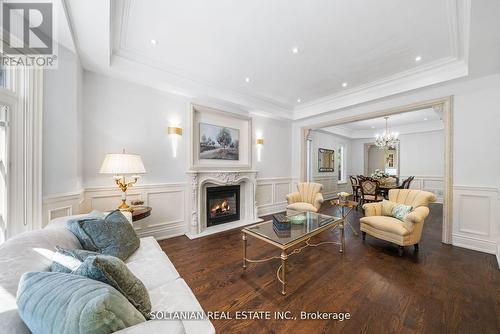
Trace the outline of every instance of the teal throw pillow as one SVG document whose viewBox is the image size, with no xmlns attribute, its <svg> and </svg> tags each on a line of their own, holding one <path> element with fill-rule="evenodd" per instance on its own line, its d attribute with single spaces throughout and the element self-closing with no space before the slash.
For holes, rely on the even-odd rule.
<svg viewBox="0 0 500 334">
<path fill-rule="evenodd" d="M 103 282 L 110 285 L 123 294 L 136 309 L 147 319 L 149 319 L 151 310 L 151 304 L 149 295 L 147 290 L 143 283 L 131 272 L 123 261 L 116 257 L 105 255 L 99 255 L 95 256 L 88 256 L 85 260 L 73 273 L 79 275 Z"/>
<path fill-rule="evenodd" d="M 125 260 L 138 249 L 140 245 L 140 241 L 133 227 L 126 218 L 119 210 L 115 210 L 103 219 L 77 219 L 68 221 L 67 226 L 72 233 L 78 238 L 84 249 L 107 255 L 115 256 L 123 260 Z"/>
<path fill-rule="evenodd" d="M 392 216 L 402 221 L 408 213 L 409 214 L 412 210 L 412 206 L 410 206 L 402 204 L 398 204 L 396 205 L 395 205 L 392 212 Z"/>
<path fill-rule="evenodd" d="M 108 334 L 144 322 L 145 318 L 122 294 L 108 284 L 72 274 L 47 272 L 28 272 L 23 274 L 19 283 L 16 302 L 20 316 L 32 333 L 43 334 Z"/>
<path fill-rule="evenodd" d="M 79 249 L 68 250 L 58 246 L 56 246 L 56 252 L 54 256 L 53 261 L 51 265 L 50 271 L 55 272 L 70 273 L 78 268 L 88 256 L 96 255 L 100 254 L 95 252 Z"/>
</svg>

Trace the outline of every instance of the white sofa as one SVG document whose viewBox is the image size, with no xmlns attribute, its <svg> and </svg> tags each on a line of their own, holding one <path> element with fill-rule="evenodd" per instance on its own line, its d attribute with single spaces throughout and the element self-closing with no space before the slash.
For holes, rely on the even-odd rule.
<svg viewBox="0 0 500 334">
<path fill-rule="evenodd" d="M 55 246 L 71 249 L 81 248 L 79 241 L 65 226 L 67 220 L 76 216 L 55 219 L 46 228 L 21 234 L 0 245 L 0 332 L 6 334 L 21 334 L 30 332 L 18 314 L 15 299 L 19 280 L 23 273 L 31 271 L 49 271 Z M 144 284 L 148 290 L 152 305 L 152 310 L 165 312 L 180 311 L 203 311 L 192 291 L 181 277 L 170 260 L 153 237 L 141 238 L 140 248 L 125 262 L 129 268 Z M 215 333 L 215 329 L 210 321 L 206 319 L 200 320 L 151 320 L 117 332 L 121 334 L 166 333 Z"/>
</svg>

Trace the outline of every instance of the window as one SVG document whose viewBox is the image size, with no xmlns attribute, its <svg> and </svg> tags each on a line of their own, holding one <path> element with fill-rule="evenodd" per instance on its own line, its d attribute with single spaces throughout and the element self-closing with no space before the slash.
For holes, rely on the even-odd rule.
<svg viewBox="0 0 500 334">
<path fill-rule="evenodd" d="M 344 183 L 346 182 L 345 169 L 345 151 L 343 146 L 341 145 L 338 150 L 338 183 Z"/>
<path fill-rule="evenodd" d="M 7 227 L 7 192 L 8 160 L 8 124 L 7 120 L 8 112 L 8 106 L 4 105 L 0 105 L 0 244 L 5 241 L 6 237 Z"/>
<path fill-rule="evenodd" d="M 7 72 L 4 66 L 0 65 L 0 87 L 6 88 L 7 86 Z"/>
</svg>

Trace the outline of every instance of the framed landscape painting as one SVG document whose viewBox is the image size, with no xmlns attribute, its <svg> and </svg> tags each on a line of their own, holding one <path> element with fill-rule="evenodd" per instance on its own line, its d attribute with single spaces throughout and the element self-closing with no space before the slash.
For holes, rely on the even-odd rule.
<svg viewBox="0 0 500 334">
<path fill-rule="evenodd" d="M 199 159 L 220 160 L 239 160 L 239 130 L 227 127 L 204 123 L 200 123 L 200 135 Z"/>
</svg>

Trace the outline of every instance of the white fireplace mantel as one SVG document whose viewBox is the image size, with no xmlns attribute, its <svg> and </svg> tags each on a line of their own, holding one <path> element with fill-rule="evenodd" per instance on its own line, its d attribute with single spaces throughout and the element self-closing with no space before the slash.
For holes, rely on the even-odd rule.
<svg viewBox="0 0 500 334">
<path fill-rule="evenodd" d="M 260 221 L 257 216 L 256 201 L 256 186 L 257 170 L 192 170 L 187 172 L 190 179 L 189 185 L 190 201 L 190 224 L 186 235 L 191 239 L 254 223 Z M 240 216 L 239 221 L 222 224 L 215 226 L 207 227 L 206 214 L 206 190 L 207 186 L 222 186 L 225 185 L 241 185 Z"/>
</svg>

